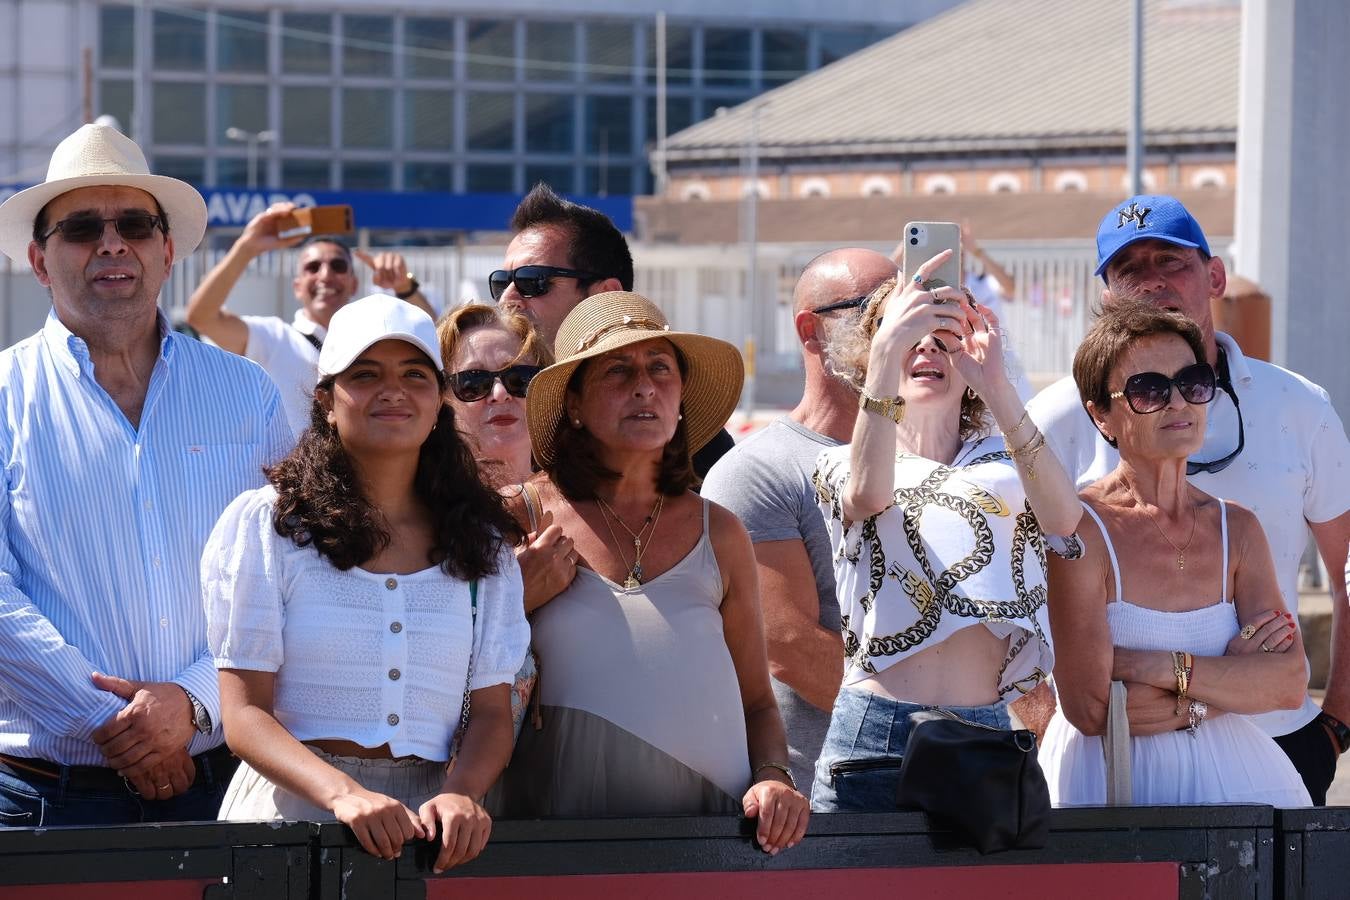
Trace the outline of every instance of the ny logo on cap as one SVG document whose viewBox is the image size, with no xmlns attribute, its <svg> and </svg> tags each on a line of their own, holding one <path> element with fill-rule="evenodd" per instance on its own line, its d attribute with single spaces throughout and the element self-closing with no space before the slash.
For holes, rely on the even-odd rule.
<svg viewBox="0 0 1350 900">
<path fill-rule="evenodd" d="M 1125 227 L 1131 221 L 1136 223 L 1137 229 L 1141 230 L 1146 227 L 1146 217 L 1152 212 L 1151 207 L 1145 207 L 1141 209 L 1137 202 L 1132 202 L 1129 206 L 1118 211 L 1119 220 L 1117 228 Z"/>
</svg>

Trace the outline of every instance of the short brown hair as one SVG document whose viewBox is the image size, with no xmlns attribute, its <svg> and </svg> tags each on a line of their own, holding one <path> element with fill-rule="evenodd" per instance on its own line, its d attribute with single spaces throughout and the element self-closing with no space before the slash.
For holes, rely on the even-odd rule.
<svg viewBox="0 0 1350 900">
<path fill-rule="evenodd" d="M 575 502 L 593 499 L 601 482 L 617 480 L 619 474 L 605 466 L 600 459 L 598 442 L 587 430 L 571 427 L 565 420 L 558 431 L 552 463 L 542 467 L 565 498 Z M 665 445 L 657 475 L 657 491 L 665 496 L 678 496 L 700 483 L 694 470 L 681 405 L 681 416 L 671 440 Z M 595 360 L 588 359 L 576 368 L 568 382 L 567 393 L 580 392 L 586 370 Z M 687 380 L 688 362 L 678 348 L 673 348 L 682 378 Z"/>
<path fill-rule="evenodd" d="M 1139 340 L 1150 336 L 1173 334 L 1182 338 L 1192 350 L 1197 362 L 1205 361 L 1206 357 L 1202 334 L 1198 326 L 1182 314 L 1161 309 L 1149 301 L 1140 299 L 1118 299 L 1104 305 L 1075 353 L 1072 371 L 1084 409 L 1090 400 L 1098 410 L 1105 411 L 1110 408 L 1110 378 L 1124 353 Z"/>
<path fill-rule="evenodd" d="M 524 315 L 485 304 L 476 303 L 459 307 L 445 314 L 436 326 L 441 348 L 443 361 L 449 373 L 455 353 L 460 343 L 469 332 L 480 327 L 500 327 L 517 336 L 521 342 L 521 348 L 513 363 L 527 362 L 544 368 L 553 364 L 555 360 L 551 349 Z"/>
</svg>

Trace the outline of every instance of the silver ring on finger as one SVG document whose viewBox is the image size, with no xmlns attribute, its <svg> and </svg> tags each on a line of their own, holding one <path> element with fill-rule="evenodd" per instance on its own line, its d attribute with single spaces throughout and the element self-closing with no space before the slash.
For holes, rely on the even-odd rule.
<svg viewBox="0 0 1350 900">
<path fill-rule="evenodd" d="M 934 291 L 930 290 L 929 292 L 931 299 L 934 304 L 941 305 L 945 304 L 947 302 L 945 298 L 938 297 Z"/>
<path fill-rule="evenodd" d="M 1268 653 L 1274 650 L 1268 646 L 1263 642 L 1261 646 L 1262 651 Z"/>
</svg>

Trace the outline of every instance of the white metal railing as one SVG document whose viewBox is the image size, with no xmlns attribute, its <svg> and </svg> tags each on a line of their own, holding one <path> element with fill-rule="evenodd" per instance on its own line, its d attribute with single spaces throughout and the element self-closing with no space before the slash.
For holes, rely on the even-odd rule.
<svg viewBox="0 0 1350 900">
<path fill-rule="evenodd" d="M 747 336 L 755 335 L 758 373 L 766 378 L 800 378 L 800 352 L 792 322 L 791 291 L 801 269 L 826 246 L 800 244 L 763 244 L 758 247 L 759 302 L 753 323 L 745 294 L 747 248 L 743 245 L 693 246 L 634 245 L 636 289 L 662 306 L 676 328 L 717 336 L 745 348 Z M 1025 370 L 1036 384 L 1068 372 L 1073 354 L 1100 296 L 1101 282 L 1092 275 L 1095 251 L 1090 241 L 990 242 L 984 248 L 1004 264 L 1016 280 L 1016 295 L 1002 307 L 1004 324 Z M 486 297 L 487 274 L 502 264 L 503 246 L 452 246 L 443 248 L 403 248 L 410 269 L 448 303 Z M 295 252 L 267 254 L 254 261 L 231 297 L 231 308 L 241 312 L 290 316 L 295 308 L 291 289 Z M 25 267 L 14 265 L 8 279 L 0 268 L 0 302 L 4 305 L 0 336 L 6 346 L 37 330 L 50 302 Z M 171 315 L 181 313 L 192 291 L 225 251 L 201 249 L 175 263 L 160 300 Z M 872 248 L 888 253 L 892 246 L 876 244 Z M 1228 240 L 1217 237 L 1212 246 L 1226 246 Z"/>
</svg>

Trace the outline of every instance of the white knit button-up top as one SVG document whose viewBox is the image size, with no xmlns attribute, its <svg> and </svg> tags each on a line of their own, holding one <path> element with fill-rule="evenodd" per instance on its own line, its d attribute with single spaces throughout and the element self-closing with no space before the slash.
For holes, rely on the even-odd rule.
<svg viewBox="0 0 1350 900">
<path fill-rule="evenodd" d="M 340 572 L 312 547 L 300 547 L 273 529 L 276 490 L 270 485 L 241 495 L 224 511 L 206 545 L 202 560 L 202 581 L 210 651 L 218 668 L 276 672 L 274 715 L 298 740 L 345 739 L 369 748 L 388 743 L 394 756 L 414 755 L 432 761 L 448 761 L 450 742 L 459 722 L 471 653 L 473 658 L 472 690 L 513 681 L 529 643 L 529 628 L 524 616 L 522 579 L 511 547 L 502 547 L 497 574 L 479 581 L 476 627 L 472 625 L 470 586 L 434 567 L 406 575 L 376 574 L 356 568 Z"/>
</svg>

